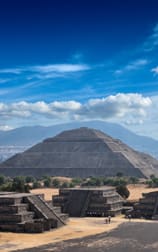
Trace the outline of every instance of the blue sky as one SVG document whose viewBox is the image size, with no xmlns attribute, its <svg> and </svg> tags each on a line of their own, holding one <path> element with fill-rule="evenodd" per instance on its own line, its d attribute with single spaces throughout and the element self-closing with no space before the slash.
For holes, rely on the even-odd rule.
<svg viewBox="0 0 158 252">
<path fill-rule="evenodd" d="M 158 80 L 158 4 L 158 0 L 145 0 L 141 1 L 131 0 L 75 0 L 52 0 L 22 0 L 0 0 L 0 7 L 0 129 L 5 130 L 26 125 L 49 125 L 77 120 L 103 120 L 119 123 L 138 133 L 158 138 L 157 128 Z"/>
</svg>

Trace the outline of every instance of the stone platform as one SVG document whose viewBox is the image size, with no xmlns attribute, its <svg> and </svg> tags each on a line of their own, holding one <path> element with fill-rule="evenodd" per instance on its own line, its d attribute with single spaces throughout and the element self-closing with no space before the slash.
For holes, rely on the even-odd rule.
<svg viewBox="0 0 158 252">
<path fill-rule="evenodd" d="M 61 213 L 58 207 L 58 212 L 45 202 L 43 195 L 36 195 L 29 193 L 20 193 L 4 192 L 0 192 L 0 231 L 24 232 L 42 232 L 46 230 L 50 230 L 52 228 L 56 228 L 60 226 L 65 225 L 68 216 Z"/>
<path fill-rule="evenodd" d="M 53 196 L 53 205 L 56 206 L 60 206 L 62 211 L 62 212 L 67 213 L 71 216 L 74 217 L 95 216 L 114 216 L 121 213 L 122 208 L 123 200 L 120 195 L 116 192 L 115 188 L 111 187 L 107 187 L 105 188 L 82 188 L 60 189 L 59 192 L 59 196 Z"/>
</svg>

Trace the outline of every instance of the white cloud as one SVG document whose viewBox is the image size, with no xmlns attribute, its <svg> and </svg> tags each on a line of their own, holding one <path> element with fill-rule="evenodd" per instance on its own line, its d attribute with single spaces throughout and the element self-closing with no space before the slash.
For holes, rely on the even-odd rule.
<svg viewBox="0 0 158 252">
<path fill-rule="evenodd" d="M 37 65 L 22 67 L 14 68 L 0 69 L 0 74 L 8 73 L 13 74 L 29 73 L 33 73 L 36 74 L 36 77 L 42 78 L 43 75 L 47 77 L 48 78 L 57 77 L 61 76 L 59 74 L 73 73 L 76 72 L 88 70 L 90 69 L 90 66 L 86 64 L 50 64 L 48 65 Z"/>
<path fill-rule="evenodd" d="M 151 73 L 152 72 L 157 75 L 158 73 L 158 66 L 156 67 L 151 69 Z"/>
<path fill-rule="evenodd" d="M 105 98 L 99 99 L 91 99 L 86 103 L 88 104 L 83 105 L 80 111 L 79 110 L 79 115 L 84 118 L 87 117 L 93 119 L 114 119 L 112 118 L 122 119 L 126 120 L 126 118 L 133 117 L 133 118 L 140 117 L 142 118 L 146 116 L 146 108 L 150 107 L 151 106 L 151 102 L 150 98 L 146 97 L 141 96 L 143 95 L 137 94 L 122 94 L 120 93 L 116 95 L 111 95 Z"/>
<path fill-rule="evenodd" d="M 6 125 L 0 125 L 0 131 L 8 131 L 13 129 L 13 127 Z"/>
<path fill-rule="evenodd" d="M 141 68 L 149 63 L 147 59 L 138 59 L 129 63 L 123 67 L 121 68 L 123 69 L 117 69 L 114 73 L 117 75 L 121 74 L 128 71 L 137 70 Z"/>
<path fill-rule="evenodd" d="M 49 103 L 47 103 L 43 101 L 39 101 L 34 103 L 30 103 L 25 101 L 20 101 L 22 102 L 12 103 L 10 104 L 0 103 L 0 117 L 4 118 L 8 118 L 21 117 L 21 118 L 30 117 L 34 115 L 35 114 L 47 116 L 53 116 L 53 115 L 60 118 L 63 114 L 61 113 L 65 112 L 69 113 L 72 111 L 76 111 L 80 109 L 81 105 L 79 102 L 74 101 L 60 102 L 56 101 Z"/>
<path fill-rule="evenodd" d="M 52 102 L 50 105 L 51 108 L 57 110 L 61 111 L 61 110 L 65 111 L 66 110 L 71 110 L 69 111 L 73 110 L 71 111 L 79 110 L 81 107 L 81 103 L 74 101 L 70 101 L 64 102 L 54 101 L 56 102 Z"/>
<path fill-rule="evenodd" d="M 128 121 L 130 122 L 126 121 L 126 126 L 131 130 L 139 134 L 144 135 L 158 139 L 158 133 L 157 129 L 158 121 L 158 97 L 157 95 L 155 96 L 151 96 L 150 98 L 151 102 L 151 106 L 148 107 L 147 111 L 147 115 L 144 119 L 143 117 L 143 121 L 141 121 L 142 117 L 137 118 L 136 116 L 136 122 L 135 120 L 131 121 L 132 120 Z M 139 125 L 138 123 L 138 119 L 140 119 Z M 133 119 L 132 117 L 131 119 Z"/>
<path fill-rule="evenodd" d="M 90 67 L 88 65 L 84 64 L 50 64 L 52 65 L 38 66 L 33 66 L 30 70 L 41 73 L 51 73 L 53 72 L 62 73 L 75 72 L 82 71 L 90 69 Z"/>
<path fill-rule="evenodd" d="M 0 119 L 4 119 L 9 122 L 27 119 L 28 118 L 30 123 L 36 117 L 36 123 L 40 124 L 40 121 L 45 118 L 46 119 L 53 123 L 53 121 L 57 121 L 61 122 L 63 120 L 67 121 L 78 120 L 87 120 L 91 119 L 112 120 L 125 123 L 128 122 L 128 124 L 133 122 L 138 123 L 142 122 L 146 116 L 148 108 L 152 105 L 151 99 L 148 97 L 144 97 L 139 94 L 123 94 L 119 93 L 119 94 L 97 99 L 90 99 L 85 103 L 81 103 L 73 100 L 69 101 L 55 101 L 48 103 L 41 101 L 31 103 L 24 101 L 13 103 L 8 104 L 4 103 L 0 103 Z"/>
<path fill-rule="evenodd" d="M 154 28 L 153 27 L 153 31 L 152 34 L 148 37 L 143 46 L 143 49 L 148 52 L 153 51 L 158 45 L 158 24 L 156 24 Z"/>
<path fill-rule="evenodd" d="M 139 59 L 137 60 L 132 62 L 125 67 L 125 70 L 136 70 L 143 66 L 147 65 L 148 64 L 148 60 L 144 59 Z"/>
<path fill-rule="evenodd" d="M 8 68 L 4 69 L 0 69 L 0 73 L 5 73 L 18 74 L 22 73 L 23 69 L 24 68 Z"/>
</svg>

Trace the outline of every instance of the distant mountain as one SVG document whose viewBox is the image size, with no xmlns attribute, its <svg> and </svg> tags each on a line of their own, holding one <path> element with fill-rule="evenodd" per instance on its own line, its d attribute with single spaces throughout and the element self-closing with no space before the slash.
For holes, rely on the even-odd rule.
<svg viewBox="0 0 158 252">
<path fill-rule="evenodd" d="M 136 151 L 129 147 L 120 140 L 113 138 L 99 130 L 85 127 L 79 127 L 81 128 L 64 131 L 54 137 L 48 138 L 42 142 L 35 145 L 22 153 L 14 155 L 14 156 L 0 164 L 0 173 L 9 176 L 21 175 L 24 176 L 31 175 L 37 177 L 41 177 L 45 175 L 52 176 L 84 177 L 95 176 L 114 176 L 119 172 L 120 172 L 127 176 L 134 176 L 142 178 L 146 177 L 150 177 L 151 173 L 158 177 L 158 161 L 149 155 Z"/>
<path fill-rule="evenodd" d="M 51 126 L 47 127 L 42 126 L 24 127 L 14 129 L 6 132 L 0 131 L 0 146 L 11 146 L 15 146 L 15 151 L 17 146 L 25 146 L 27 148 L 45 139 L 45 138 L 52 137 L 59 133 L 63 131 L 77 128 L 82 127 L 87 127 L 94 128 L 100 130 L 109 135 L 115 138 L 119 139 L 136 150 L 150 154 L 153 156 L 158 158 L 158 141 L 148 137 L 138 135 L 130 131 L 124 127 L 118 124 L 111 123 L 100 121 L 90 121 L 86 122 L 76 122 Z"/>
<path fill-rule="evenodd" d="M 0 163 L 9 158 L 17 153 L 19 153 L 24 151 L 28 148 L 30 147 L 28 146 L 0 146 Z"/>
</svg>

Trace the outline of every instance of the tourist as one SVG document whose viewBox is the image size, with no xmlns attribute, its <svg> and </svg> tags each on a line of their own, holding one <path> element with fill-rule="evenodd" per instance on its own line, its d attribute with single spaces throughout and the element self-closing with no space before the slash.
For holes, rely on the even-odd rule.
<svg viewBox="0 0 158 252">
<path fill-rule="evenodd" d="M 111 221 L 111 216 L 108 216 L 108 222 L 110 225 Z"/>
</svg>

